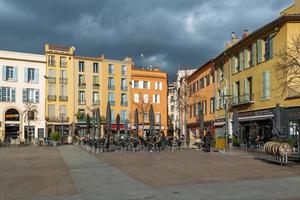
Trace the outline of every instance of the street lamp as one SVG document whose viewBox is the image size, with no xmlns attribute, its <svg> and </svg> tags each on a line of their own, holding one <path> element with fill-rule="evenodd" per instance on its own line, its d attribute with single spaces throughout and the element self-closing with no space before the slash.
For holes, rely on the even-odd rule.
<svg viewBox="0 0 300 200">
<path fill-rule="evenodd" d="M 65 114 L 60 114 L 61 118 L 61 141 L 63 145 L 64 128 L 64 118 Z"/>
<path fill-rule="evenodd" d="M 228 137 L 228 105 L 229 103 L 228 98 L 229 98 L 233 95 L 224 95 L 226 94 L 220 96 L 223 98 L 223 104 L 225 112 L 225 153 L 227 149 Z"/>
</svg>

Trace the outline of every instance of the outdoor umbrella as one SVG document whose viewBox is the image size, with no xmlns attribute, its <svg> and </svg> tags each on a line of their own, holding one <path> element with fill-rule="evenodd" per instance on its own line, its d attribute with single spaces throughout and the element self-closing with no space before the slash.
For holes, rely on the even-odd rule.
<svg viewBox="0 0 300 200">
<path fill-rule="evenodd" d="M 98 132 L 96 134 L 95 138 L 98 139 L 99 139 L 99 138 L 101 135 L 101 119 L 100 112 L 100 108 L 98 107 L 96 111 L 97 124 L 98 128 Z"/>
<path fill-rule="evenodd" d="M 138 115 L 138 111 L 136 108 L 134 115 L 134 121 L 136 132 L 135 130 L 136 135 L 135 135 L 137 138 L 138 134 L 139 124 Z"/>
<path fill-rule="evenodd" d="M 153 106 L 151 103 L 150 108 L 149 114 L 150 128 L 150 135 L 153 137 L 155 133 L 154 128 L 155 124 L 155 120 Z"/>
<path fill-rule="evenodd" d="M 119 135 L 120 125 L 120 116 L 121 115 L 117 114 L 116 119 L 116 130 L 118 135 Z"/>
<path fill-rule="evenodd" d="M 109 138 L 111 131 L 111 109 L 109 101 L 107 104 L 106 115 L 106 133 L 108 136 Z"/>
<path fill-rule="evenodd" d="M 87 128 L 86 126 L 87 135 L 90 135 L 90 125 L 91 127 L 90 121 L 90 117 L 88 113 L 87 115 L 86 120 L 86 124 Z"/>
</svg>

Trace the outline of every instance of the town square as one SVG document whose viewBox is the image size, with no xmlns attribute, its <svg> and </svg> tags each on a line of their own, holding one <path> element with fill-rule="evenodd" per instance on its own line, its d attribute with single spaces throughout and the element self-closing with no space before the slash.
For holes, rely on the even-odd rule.
<svg viewBox="0 0 300 200">
<path fill-rule="evenodd" d="M 49 1 L 27 0 L 0 0 L 0 84 L 0 200 L 101 199 L 126 199 L 130 200 L 147 199 L 256 199 L 293 200 L 300 199 L 300 0 L 268 0 L 264 1 L 224 0 L 162 0 L 133 0 L 89 1 L 77 0 Z"/>
</svg>

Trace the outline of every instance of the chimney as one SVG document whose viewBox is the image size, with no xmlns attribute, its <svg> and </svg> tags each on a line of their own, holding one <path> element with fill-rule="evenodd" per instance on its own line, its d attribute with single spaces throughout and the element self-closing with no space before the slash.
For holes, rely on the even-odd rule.
<svg viewBox="0 0 300 200">
<path fill-rule="evenodd" d="M 234 32 L 232 32 L 231 36 L 231 40 L 238 38 L 236 37 L 236 33 Z"/>
<path fill-rule="evenodd" d="M 247 29 L 245 30 L 244 31 L 242 35 L 242 39 L 246 38 L 249 34 L 248 30 Z"/>
</svg>

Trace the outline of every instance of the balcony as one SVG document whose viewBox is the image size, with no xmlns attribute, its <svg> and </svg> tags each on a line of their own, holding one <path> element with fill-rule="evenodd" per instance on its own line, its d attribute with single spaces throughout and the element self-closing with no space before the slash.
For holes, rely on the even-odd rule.
<svg viewBox="0 0 300 200">
<path fill-rule="evenodd" d="M 68 80 L 67 78 L 60 78 L 59 81 L 60 79 L 60 84 L 67 84 Z"/>
<path fill-rule="evenodd" d="M 56 65 L 56 61 L 52 60 L 48 60 L 48 66 L 55 67 Z"/>
<path fill-rule="evenodd" d="M 59 96 L 59 100 L 62 101 L 68 101 L 68 96 Z"/>
<path fill-rule="evenodd" d="M 79 89 L 85 89 L 86 87 L 86 83 L 79 83 L 78 85 Z"/>
<path fill-rule="evenodd" d="M 54 77 L 48 77 L 48 83 L 51 84 L 56 84 L 56 78 Z"/>
<path fill-rule="evenodd" d="M 121 91 L 128 91 L 128 87 L 126 86 L 121 86 Z"/>
<path fill-rule="evenodd" d="M 60 62 L 60 67 L 63 68 L 67 68 L 67 62 Z"/>
<path fill-rule="evenodd" d="M 56 95 L 48 95 L 48 100 L 51 101 L 56 101 Z"/>
<path fill-rule="evenodd" d="M 115 106 L 115 101 L 109 101 L 109 102 L 111 106 Z"/>
<path fill-rule="evenodd" d="M 80 105 L 85 105 L 86 104 L 86 100 L 85 99 L 81 100 L 79 98 L 78 103 Z"/>
<path fill-rule="evenodd" d="M 245 94 L 243 95 L 238 96 L 234 97 L 231 97 L 229 103 L 229 104 L 231 107 L 236 106 L 250 104 L 254 103 L 254 94 Z"/>
<path fill-rule="evenodd" d="M 108 85 L 108 89 L 111 90 L 115 90 L 115 85 Z"/>
<path fill-rule="evenodd" d="M 69 117 L 66 116 L 62 118 L 60 117 L 48 116 L 47 118 L 46 116 L 46 121 L 51 122 L 61 123 L 62 121 L 65 122 L 69 122 L 70 118 L 69 120 Z"/>
<path fill-rule="evenodd" d="M 121 100 L 121 106 L 128 106 L 128 102 L 126 101 L 122 102 Z"/>
<path fill-rule="evenodd" d="M 93 89 L 99 89 L 100 88 L 100 84 L 98 84 L 94 83 L 93 85 Z"/>
</svg>

